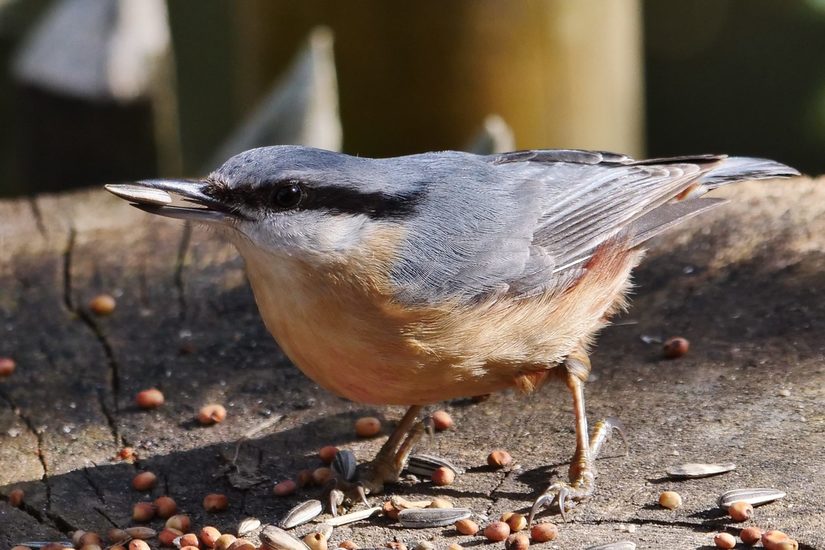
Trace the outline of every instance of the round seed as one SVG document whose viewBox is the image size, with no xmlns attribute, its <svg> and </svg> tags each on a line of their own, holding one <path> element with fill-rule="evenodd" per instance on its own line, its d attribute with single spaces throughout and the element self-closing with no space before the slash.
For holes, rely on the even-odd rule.
<svg viewBox="0 0 825 550">
<path fill-rule="evenodd" d="M 682 498 L 680 494 L 674 491 L 665 491 L 660 494 L 658 501 L 660 506 L 672 510 L 679 508 L 682 504 Z"/>
<path fill-rule="evenodd" d="M 18 508 L 22 505 L 24 498 L 24 492 L 21 488 L 16 488 L 9 492 L 8 497 L 8 501 L 11 506 Z"/>
<path fill-rule="evenodd" d="M 86 532 L 80 537 L 79 542 L 79 546 L 84 547 L 90 545 L 95 545 L 100 546 L 102 542 L 101 537 L 97 533 L 93 532 Z"/>
<path fill-rule="evenodd" d="M 487 461 L 488 465 L 494 468 L 502 468 L 507 466 L 512 463 L 512 457 L 507 451 L 503 450 L 493 450 L 488 456 Z"/>
<path fill-rule="evenodd" d="M 453 503 L 446 499 L 439 497 L 434 497 L 430 503 L 427 507 L 430 508 L 454 508 Z"/>
<path fill-rule="evenodd" d="M 552 523 L 541 523 L 535 524 L 531 527 L 530 537 L 533 542 L 545 542 L 554 540 L 558 537 L 559 531 L 557 526 Z"/>
<path fill-rule="evenodd" d="M 327 467 L 320 467 L 313 470 L 312 475 L 313 483 L 320 486 L 323 485 L 333 477 L 333 473 L 331 469 Z"/>
<path fill-rule="evenodd" d="M 135 475 L 132 480 L 132 485 L 135 490 L 143 492 L 153 489 L 157 484 L 158 479 L 156 474 L 150 471 L 144 471 Z"/>
<path fill-rule="evenodd" d="M 227 534 L 222 534 L 216 541 L 214 545 L 214 550 L 227 550 L 236 539 L 235 535 Z"/>
<path fill-rule="evenodd" d="M 161 406 L 164 402 L 164 397 L 161 391 L 155 388 L 144 390 L 138 393 L 136 397 L 136 402 L 139 407 L 143 409 L 153 409 Z"/>
<path fill-rule="evenodd" d="M 309 469 L 304 469 L 299 471 L 296 477 L 296 481 L 297 487 L 302 488 L 313 484 L 312 473 L 313 471 Z"/>
<path fill-rule="evenodd" d="M 476 534 L 479 530 L 478 524 L 470 519 L 463 519 L 455 522 L 455 527 L 458 532 L 463 535 L 467 535 L 471 536 Z"/>
<path fill-rule="evenodd" d="M 16 363 L 12 358 L 6 357 L 0 357 L 0 378 L 4 378 L 11 375 L 14 371 L 16 367 Z"/>
<path fill-rule="evenodd" d="M 330 445 L 322 447 L 319 451 L 319 457 L 324 463 L 328 465 L 332 463 L 335 457 L 339 450 L 336 446 Z"/>
<path fill-rule="evenodd" d="M 128 536 L 133 538 L 142 540 L 154 538 L 158 534 L 155 530 L 147 527 L 141 526 L 136 527 L 130 527 L 123 530 L 128 534 Z"/>
<path fill-rule="evenodd" d="M 434 471 L 431 477 L 434 484 L 440 486 L 444 486 L 452 484 L 455 479 L 455 472 L 451 469 L 444 466 L 441 466 Z"/>
<path fill-rule="evenodd" d="M 207 548 L 214 548 L 216 541 L 220 538 L 221 534 L 215 527 L 211 526 L 206 526 L 201 529 L 200 534 L 200 539 Z"/>
<path fill-rule="evenodd" d="M 319 532 L 307 534 L 303 539 L 304 543 L 312 550 L 327 550 L 328 546 L 327 543 L 327 538 L 324 534 Z"/>
<path fill-rule="evenodd" d="M 521 533 L 517 533 L 509 536 L 505 545 L 506 550 L 526 550 L 529 546 L 529 540 L 526 534 Z"/>
<path fill-rule="evenodd" d="M 753 514 L 753 507 L 750 503 L 743 501 L 736 501 L 728 509 L 728 514 L 730 515 L 731 519 L 737 522 L 744 522 L 751 518 Z"/>
<path fill-rule="evenodd" d="M 152 503 L 144 502 L 140 502 L 135 504 L 134 503 L 132 517 L 133 521 L 140 522 L 147 522 L 153 519 L 155 515 L 155 510 Z"/>
<path fill-rule="evenodd" d="M 90 311 L 99 316 L 104 316 L 109 315 L 116 309 L 116 301 L 111 295 L 105 294 L 101 294 L 96 296 L 89 301 L 88 307 Z"/>
<path fill-rule="evenodd" d="M 170 496 L 161 496 L 154 500 L 154 503 L 159 518 L 167 519 L 176 514 L 177 510 L 176 502 Z"/>
<path fill-rule="evenodd" d="M 222 494 L 213 493 L 204 497 L 203 504 L 204 509 L 208 512 L 218 512 L 226 510 L 228 507 L 228 498 Z"/>
<path fill-rule="evenodd" d="M 254 544 L 248 540 L 241 538 L 238 538 L 229 545 L 228 550 L 257 550 Z"/>
<path fill-rule="evenodd" d="M 107 540 L 113 543 L 118 543 L 126 540 L 130 538 L 129 534 L 125 530 L 117 528 L 110 528 L 107 533 Z"/>
<path fill-rule="evenodd" d="M 118 453 L 117 458 L 131 463 L 137 458 L 134 448 L 130 447 L 123 447 Z"/>
<path fill-rule="evenodd" d="M 672 337 L 665 341 L 663 345 L 663 356 L 668 359 L 673 359 L 678 358 L 686 354 L 689 349 L 689 342 L 687 339 L 680 337 Z"/>
<path fill-rule="evenodd" d="M 489 524 L 484 530 L 484 535 L 489 541 L 498 542 L 506 540 L 510 533 L 510 527 L 504 522 L 500 521 L 496 521 Z"/>
<path fill-rule="evenodd" d="M 500 519 L 508 524 L 512 532 L 522 531 L 527 525 L 527 520 L 523 514 L 512 512 L 507 512 L 502 515 Z"/>
<path fill-rule="evenodd" d="M 187 546 L 192 547 L 199 548 L 200 542 L 196 534 L 192 533 L 185 533 L 180 539 L 178 544 L 182 547 Z"/>
<path fill-rule="evenodd" d="M 339 542 L 338 548 L 342 548 L 345 550 L 358 550 L 358 545 L 351 540 L 345 540 L 340 543 Z"/>
<path fill-rule="evenodd" d="M 361 417 L 355 421 L 355 431 L 357 436 L 363 438 L 377 436 L 381 431 L 381 423 L 379 419 L 375 417 Z"/>
<path fill-rule="evenodd" d="M 714 537 L 714 543 L 717 548 L 724 549 L 733 549 L 736 544 L 736 540 L 731 534 L 722 532 L 723 533 L 717 533 Z"/>
<path fill-rule="evenodd" d="M 201 408 L 198 413 L 197 419 L 200 424 L 206 426 L 212 425 L 223 422 L 227 415 L 226 408 L 219 404 L 209 404 L 202 407 Z"/>
<path fill-rule="evenodd" d="M 297 487 L 296 481 L 291 480 L 284 480 L 274 485 L 273 489 L 273 493 L 277 496 L 281 497 L 290 495 L 294 493 Z"/>
<path fill-rule="evenodd" d="M 443 410 L 439 410 L 434 412 L 431 416 L 433 426 L 436 431 L 442 431 L 447 430 L 453 427 L 454 422 L 451 416 L 447 411 Z"/>
<path fill-rule="evenodd" d="M 177 514 L 168 518 L 164 526 L 186 532 L 190 529 L 191 523 L 189 516 L 182 514 Z"/>
<path fill-rule="evenodd" d="M 150 550 L 149 545 L 143 540 L 139 539 L 135 539 L 130 541 L 128 547 L 129 550 Z"/>
<path fill-rule="evenodd" d="M 784 532 L 776 530 L 772 530 L 765 532 L 762 536 L 761 541 L 766 550 L 796 550 L 798 547 L 798 542 L 792 539 Z"/>
<path fill-rule="evenodd" d="M 164 527 L 158 535 L 158 539 L 162 546 L 170 546 L 170 547 L 174 545 L 174 540 L 178 538 L 183 536 L 183 532 L 179 530 L 167 527 Z"/>
<path fill-rule="evenodd" d="M 743 529 L 740 533 L 740 538 L 742 542 L 749 545 L 753 545 L 760 541 L 762 534 L 762 530 L 758 527 L 753 526 Z"/>
</svg>

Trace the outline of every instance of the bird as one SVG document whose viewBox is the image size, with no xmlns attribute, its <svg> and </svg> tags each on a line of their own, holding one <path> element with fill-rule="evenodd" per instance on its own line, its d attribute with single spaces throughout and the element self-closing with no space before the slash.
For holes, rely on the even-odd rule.
<svg viewBox="0 0 825 550">
<path fill-rule="evenodd" d="M 605 440 L 616 430 L 623 436 L 621 423 L 613 417 L 597 422 L 590 434 L 585 408 L 584 385 L 591 370 L 589 355 L 596 335 L 627 303 L 632 271 L 643 258 L 645 243 L 655 235 L 727 201 L 703 196 L 711 190 L 738 181 L 797 176 L 797 170 L 772 160 L 711 154 L 638 160 L 623 154 L 573 149 L 533 149 L 486 155 L 448 151 L 375 159 L 299 146 L 269 146 L 238 153 L 202 180 L 150 179 L 105 188 L 148 213 L 201 223 L 225 234 L 241 254 L 257 305 L 267 329 L 294 364 L 321 387 L 356 402 L 377 405 L 407 405 L 407 411 L 374 459 L 359 468 L 358 485 L 362 497 L 398 480 L 407 459 L 421 433 L 423 407 L 443 400 L 488 394 L 512 388 L 531 393 L 553 378 L 563 380 L 572 397 L 576 445 L 566 481 L 554 481 L 534 500 L 529 519 L 542 507 L 557 504 L 562 514 L 593 494 L 596 484 L 595 461 Z"/>
</svg>

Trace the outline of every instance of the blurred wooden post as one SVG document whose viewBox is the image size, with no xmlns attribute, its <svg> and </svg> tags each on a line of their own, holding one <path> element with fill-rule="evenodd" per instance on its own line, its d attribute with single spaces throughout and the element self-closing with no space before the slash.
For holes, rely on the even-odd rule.
<svg viewBox="0 0 825 550">
<path fill-rule="evenodd" d="M 314 25 L 325 24 L 334 29 L 345 151 L 368 155 L 387 155 L 431 149 L 462 147 L 489 113 L 498 113 L 513 127 L 517 147 L 577 147 L 609 149 L 636 154 L 643 152 L 642 127 L 641 10 L 638 0 L 546 0 L 530 2 L 502 2 L 495 0 L 422 1 L 406 3 L 365 0 L 346 2 L 311 0 L 299 3 L 253 0 L 235 4 L 238 42 L 236 63 L 237 103 L 240 112 L 256 102 L 274 76 L 281 72 L 303 36 Z"/>
</svg>

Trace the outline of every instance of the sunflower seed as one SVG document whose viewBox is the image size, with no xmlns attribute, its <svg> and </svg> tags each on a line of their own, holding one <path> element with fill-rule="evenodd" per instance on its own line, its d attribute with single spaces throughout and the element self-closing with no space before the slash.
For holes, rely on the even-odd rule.
<svg viewBox="0 0 825 550">
<path fill-rule="evenodd" d="M 318 500 L 312 499 L 301 503 L 292 508 L 281 520 L 278 525 L 284 529 L 290 529 L 302 524 L 307 523 L 321 514 L 323 510 L 323 504 Z"/>
<path fill-rule="evenodd" d="M 335 456 L 332 465 L 332 469 L 342 478 L 347 481 L 352 481 L 355 479 L 357 471 L 357 462 L 354 453 L 348 450 L 339 450 Z"/>
<path fill-rule="evenodd" d="M 140 204 L 159 206 L 170 204 L 172 200 L 171 196 L 165 191 L 135 185 L 125 184 L 109 184 L 104 187 L 110 192 L 121 198 Z"/>
<path fill-rule="evenodd" d="M 472 510 L 465 508 L 410 508 L 401 510 L 398 512 L 398 519 L 403 526 L 409 528 L 428 528 L 445 526 L 454 524 L 457 520 L 466 519 L 472 515 Z"/>
<path fill-rule="evenodd" d="M 260 519 L 253 517 L 247 517 L 240 521 L 237 530 L 238 536 L 241 537 L 258 529 L 261 525 Z"/>
<path fill-rule="evenodd" d="M 706 477 L 723 473 L 736 469 L 736 465 L 732 463 L 706 464 L 702 463 L 687 463 L 673 466 L 666 470 L 668 475 L 672 477 L 685 479 Z"/>
<path fill-rule="evenodd" d="M 61 545 L 65 548 L 73 548 L 73 544 L 72 541 L 63 540 L 61 541 L 29 541 L 18 543 L 17 542 L 16 546 L 25 546 L 31 548 L 42 548 L 50 544 L 54 544 L 56 543 Z"/>
<path fill-rule="evenodd" d="M 443 466 L 449 468 L 456 474 L 463 474 L 462 470 L 443 458 L 424 454 L 417 454 L 409 457 L 405 470 L 410 474 L 426 477 L 431 477 L 434 471 Z"/>
<path fill-rule="evenodd" d="M 586 550 L 636 550 L 636 544 L 630 541 L 620 541 L 618 542 L 610 543 L 592 546 L 586 548 Z"/>
<path fill-rule="evenodd" d="M 380 511 L 381 507 L 373 507 L 330 518 L 323 522 L 334 527 L 340 526 L 366 519 Z"/>
<path fill-rule="evenodd" d="M 718 500 L 718 505 L 725 510 L 735 502 L 740 501 L 744 501 L 754 506 L 768 503 L 785 497 L 787 493 L 771 488 L 746 488 L 728 491 L 721 495 Z"/>
<path fill-rule="evenodd" d="M 267 525 L 264 529 L 260 536 L 263 547 L 267 550 L 309 550 L 309 547 L 303 542 L 282 529 L 273 525 Z"/>
</svg>

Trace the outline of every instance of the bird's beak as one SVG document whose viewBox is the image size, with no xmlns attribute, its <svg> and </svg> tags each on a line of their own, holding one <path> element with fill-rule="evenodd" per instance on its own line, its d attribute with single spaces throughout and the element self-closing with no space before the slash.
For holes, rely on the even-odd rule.
<svg viewBox="0 0 825 550">
<path fill-rule="evenodd" d="M 241 217 L 233 209 L 221 202 L 207 195 L 204 191 L 209 183 L 201 180 L 175 180 L 157 179 L 139 181 L 128 184 L 106 184 L 105 189 L 117 196 L 128 201 L 135 207 L 150 213 L 178 219 L 211 223 L 223 223 Z"/>
</svg>

